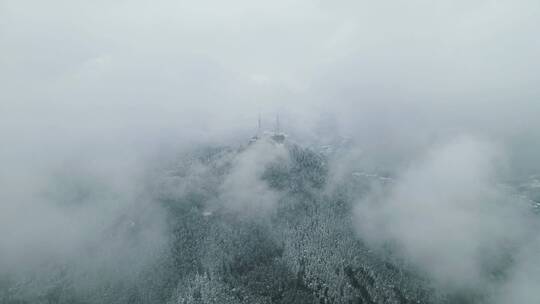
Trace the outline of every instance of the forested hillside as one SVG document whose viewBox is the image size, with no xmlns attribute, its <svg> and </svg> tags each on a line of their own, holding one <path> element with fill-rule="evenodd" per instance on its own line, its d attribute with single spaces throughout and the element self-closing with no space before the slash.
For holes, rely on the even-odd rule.
<svg viewBox="0 0 540 304">
<path fill-rule="evenodd" d="M 278 143 L 268 137 L 238 147 L 199 147 L 156 166 L 143 184 L 145 196 L 136 206 L 125 210 L 103 229 L 95 243 L 86 245 L 74 258 L 50 260 L 26 271 L 3 274 L 0 289 L 1 303 L 179 303 L 372 303 L 477 303 L 486 296 L 485 290 L 445 289 L 433 282 L 424 272 L 394 253 L 398 248 L 391 243 L 375 248 L 368 246 L 356 232 L 353 216 L 354 203 L 374 189 L 384 189 L 395 182 L 389 174 L 344 171 L 338 179 L 332 167 L 333 160 L 345 147 L 306 148 L 292 142 Z M 100 191 L 83 183 L 72 182 L 73 189 L 61 192 L 84 203 L 84 198 Z M 497 277 L 495 270 L 505 272 L 505 266 L 498 266 L 491 269 Z M 156 218 L 164 220 L 156 230 Z"/>
</svg>

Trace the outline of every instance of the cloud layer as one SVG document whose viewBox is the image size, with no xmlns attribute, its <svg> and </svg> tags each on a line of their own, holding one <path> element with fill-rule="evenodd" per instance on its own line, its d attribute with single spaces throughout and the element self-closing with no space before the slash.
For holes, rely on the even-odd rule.
<svg viewBox="0 0 540 304">
<path fill-rule="evenodd" d="M 403 172 L 384 191 L 375 191 L 357 204 L 355 215 L 358 231 L 363 238 L 376 247 L 390 244 L 405 260 L 429 275 L 440 285 L 453 289 L 471 289 L 483 290 L 494 284 L 496 273 L 507 272 L 514 257 L 519 265 L 531 257 L 523 257 L 519 248 L 529 248 L 536 227 L 528 203 L 510 192 L 499 181 L 501 166 L 501 152 L 491 144 L 468 137 L 461 137 L 433 148 Z M 527 298 L 535 295 L 530 290 L 528 294 L 517 293 L 522 297 Z"/>
</svg>

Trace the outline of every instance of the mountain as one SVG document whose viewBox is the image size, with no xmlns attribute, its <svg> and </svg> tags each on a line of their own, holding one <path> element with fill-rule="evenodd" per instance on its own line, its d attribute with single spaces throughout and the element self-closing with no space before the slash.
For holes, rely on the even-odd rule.
<svg viewBox="0 0 540 304">
<path fill-rule="evenodd" d="M 357 236 L 351 215 L 354 201 L 375 185 L 382 186 L 393 181 L 389 173 L 353 171 L 336 180 L 329 164 L 342 147 L 338 145 L 307 148 L 281 137 L 261 136 L 240 147 L 198 147 L 180 155 L 156 168 L 144 184 L 148 202 L 162 212 L 164 244 L 152 245 L 143 260 L 136 252 L 109 261 L 107 242 L 138 250 L 139 242 L 146 244 L 158 236 L 146 237 L 151 225 L 149 208 L 142 208 L 121 216 L 103 232 L 104 238 L 86 252 L 90 267 L 82 267 L 80 260 L 53 262 L 37 276 L 5 276 L 0 283 L 0 303 L 7 303 L 221 303 L 363 303 L 367 304 L 448 303 L 475 303 L 481 295 L 475 292 L 451 293 L 440 289 L 419 271 L 392 253 L 395 248 L 371 249 Z"/>
</svg>

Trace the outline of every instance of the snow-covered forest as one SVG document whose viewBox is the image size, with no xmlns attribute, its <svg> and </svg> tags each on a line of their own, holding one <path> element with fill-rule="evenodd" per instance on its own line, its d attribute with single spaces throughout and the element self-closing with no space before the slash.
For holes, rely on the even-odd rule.
<svg viewBox="0 0 540 304">
<path fill-rule="evenodd" d="M 484 176 L 489 156 L 477 144 L 464 139 L 438 151 L 436 156 L 457 166 L 470 165 L 471 177 L 453 176 L 454 168 L 444 167 L 438 176 L 439 159 L 423 164 L 404 176 L 393 176 L 390 172 L 367 171 L 342 163 L 349 156 L 350 144 L 346 141 L 323 147 L 304 147 L 289 140 L 278 142 L 267 135 L 238 146 L 202 146 L 170 157 L 144 173 L 133 190 L 135 195 L 124 202 L 119 189 L 83 175 L 82 180 L 68 180 L 74 173 L 58 174 L 56 184 L 48 195 L 63 209 L 68 207 L 66 219 L 76 218 L 92 230 L 92 238 L 60 250 L 52 244 L 55 255 L 48 258 L 35 257 L 35 264 L 3 274 L 0 289 L 3 303 L 439 303 L 487 303 L 505 295 L 508 288 L 515 289 L 512 274 L 520 266 L 518 256 L 530 246 L 538 246 L 536 232 L 512 226 L 540 224 L 535 216 L 540 196 L 535 178 L 518 183 L 494 184 Z M 461 201 L 433 202 L 430 196 L 441 194 Z M 122 205 L 105 211 L 95 205 L 104 202 Z M 537 284 L 540 277 L 531 276 L 526 284 Z M 486 183 L 466 190 L 467 182 Z M 487 200 L 459 205 L 466 199 Z M 446 224 L 471 226 L 445 229 Z M 418 184 L 439 189 L 414 189 Z M 88 237 L 88 231 L 77 231 L 79 237 Z M 439 233 L 466 233 L 454 237 Z M 426 260 L 435 252 L 437 261 Z M 436 182 L 423 180 L 425 173 Z M 422 243 L 416 243 L 409 238 L 420 238 Z M 401 200 L 400 205 L 392 205 L 396 199 Z M 468 223 L 465 213 L 473 216 Z M 496 230 L 504 224 L 503 231 Z"/>
</svg>

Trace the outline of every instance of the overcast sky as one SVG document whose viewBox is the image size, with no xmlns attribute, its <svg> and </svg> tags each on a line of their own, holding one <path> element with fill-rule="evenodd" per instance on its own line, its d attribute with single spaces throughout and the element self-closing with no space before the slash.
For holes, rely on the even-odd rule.
<svg viewBox="0 0 540 304">
<path fill-rule="evenodd" d="M 263 121 L 268 127 L 279 112 L 286 130 L 304 137 L 345 135 L 357 138 L 364 146 L 387 151 L 410 152 L 430 141 L 453 134 L 481 136 L 500 142 L 530 159 L 538 151 L 540 56 L 540 3 L 534 0 L 472 1 L 353 1 L 341 0 L 207 1 L 46 1 L 0 0 L 0 134 L 4 140 L 27 151 L 28 145 L 60 150 L 97 140 L 108 143 L 169 141 L 181 138 L 223 138 L 238 134 L 252 134 L 258 112 L 263 113 Z"/>
</svg>

